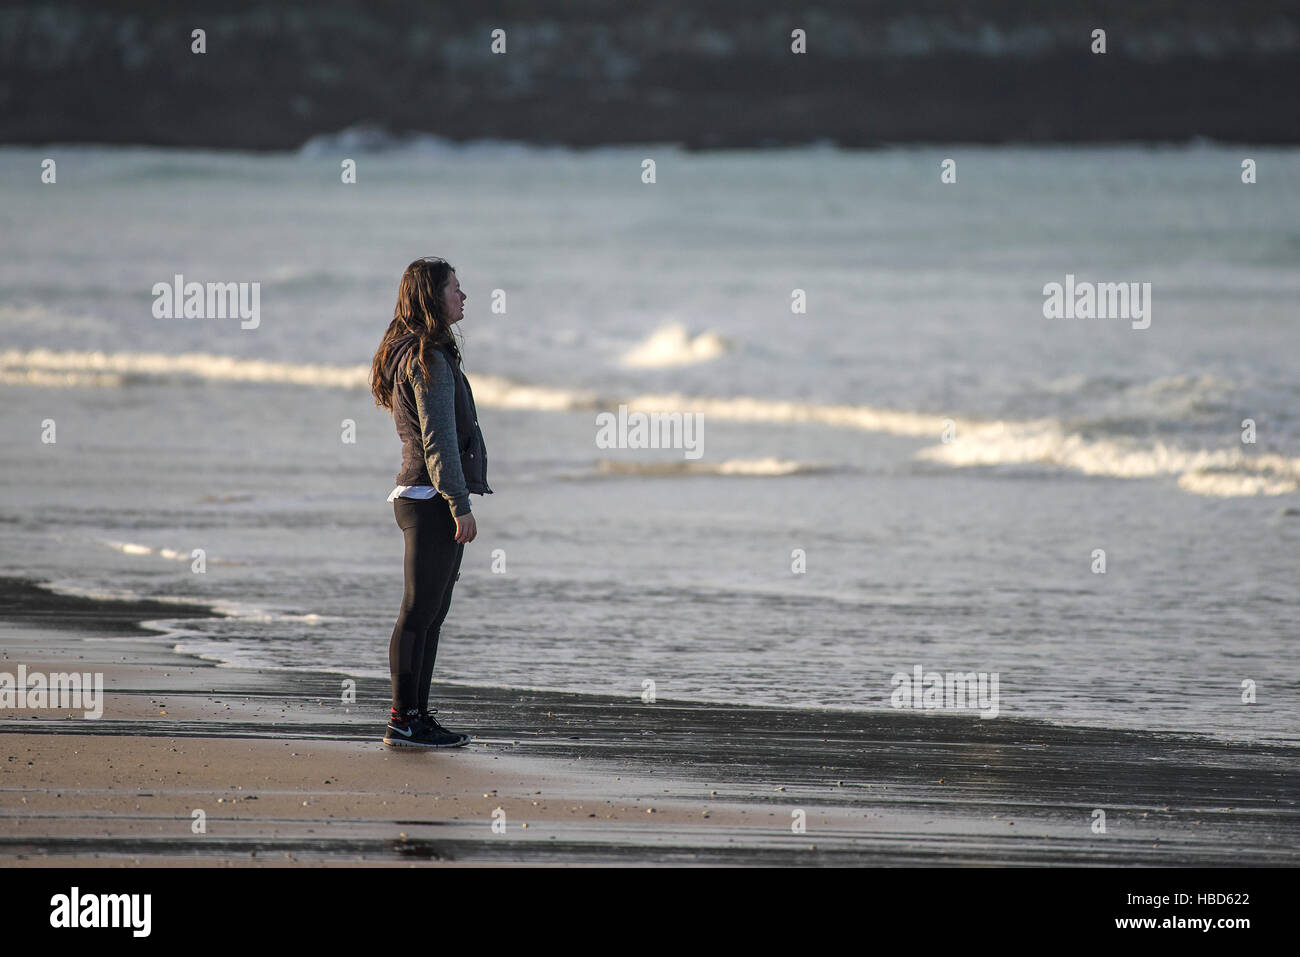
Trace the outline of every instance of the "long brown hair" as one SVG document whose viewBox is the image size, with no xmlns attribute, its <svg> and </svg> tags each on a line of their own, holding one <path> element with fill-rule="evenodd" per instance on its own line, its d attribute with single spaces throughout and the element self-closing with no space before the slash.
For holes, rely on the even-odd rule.
<svg viewBox="0 0 1300 957">
<path fill-rule="evenodd" d="M 423 377 L 429 378 L 428 353 L 429 348 L 447 347 L 457 365 L 461 364 L 461 356 L 443 306 L 443 293 L 455 268 L 439 257 L 425 257 L 409 263 L 400 281 L 394 315 L 373 358 L 370 382 L 376 405 L 392 411 L 393 380 L 388 378 L 387 363 L 395 342 L 400 338 L 411 335 L 419 336 L 415 356 Z"/>
</svg>

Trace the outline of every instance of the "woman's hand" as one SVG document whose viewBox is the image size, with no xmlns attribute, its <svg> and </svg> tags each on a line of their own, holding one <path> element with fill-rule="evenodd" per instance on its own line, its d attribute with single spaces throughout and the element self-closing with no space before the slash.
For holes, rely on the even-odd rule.
<svg viewBox="0 0 1300 957">
<path fill-rule="evenodd" d="M 472 542 L 476 536 L 477 532 L 475 519 L 471 513 L 463 516 L 455 517 L 456 525 L 455 541 L 463 544 Z"/>
</svg>

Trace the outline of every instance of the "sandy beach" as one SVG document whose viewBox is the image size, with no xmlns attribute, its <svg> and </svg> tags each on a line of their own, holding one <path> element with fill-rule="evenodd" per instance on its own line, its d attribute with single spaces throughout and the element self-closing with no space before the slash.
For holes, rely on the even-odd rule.
<svg viewBox="0 0 1300 957">
<path fill-rule="evenodd" d="M 343 702 L 343 675 L 223 668 L 172 651 L 167 640 L 137 623 L 180 613 L 177 606 L 62 597 L 20 580 L 5 578 L 0 603 L 0 671 L 104 673 L 103 717 L 45 709 L 6 709 L 0 729 L 0 858 L 7 866 L 543 864 L 953 865 L 1292 865 L 1300 859 L 1296 823 L 1300 776 L 1294 748 L 1227 744 L 1192 736 L 1059 727 L 1027 721 L 952 715 L 801 711 L 436 685 L 433 699 L 446 725 L 474 734 L 473 744 L 451 752 L 397 753 L 380 744 L 389 688 L 383 681 L 357 680 L 355 702 Z M 1105 811 L 1106 833 L 1094 832 L 1095 810 Z"/>
</svg>

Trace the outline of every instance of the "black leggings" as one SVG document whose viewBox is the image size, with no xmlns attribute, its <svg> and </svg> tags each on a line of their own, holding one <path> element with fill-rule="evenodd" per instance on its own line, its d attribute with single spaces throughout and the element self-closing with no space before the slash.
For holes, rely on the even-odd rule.
<svg viewBox="0 0 1300 957">
<path fill-rule="evenodd" d="M 455 541 L 455 521 L 446 500 L 438 496 L 427 500 L 398 498 L 393 501 L 395 518 L 405 537 L 404 594 L 397 622 L 391 637 L 389 655 L 393 689 L 393 706 L 400 715 L 413 708 L 427 709 L 432 675 L 441 626 L 448 612 L 455 582 L 458 578 L 464 545 Z"/>
</svg>

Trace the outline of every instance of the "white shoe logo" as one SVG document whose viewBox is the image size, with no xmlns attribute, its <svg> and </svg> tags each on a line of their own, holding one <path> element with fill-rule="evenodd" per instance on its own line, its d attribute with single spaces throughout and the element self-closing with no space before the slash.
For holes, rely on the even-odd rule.
<svg viewBox="0 0 1300 957">
<path fill-rule="evenodd" d="M 413 732 L 412 730 L 404 730 L 394 727 L 392 727 L 389 729 L 409 738 L 412 736 Z"/>
</svg>

